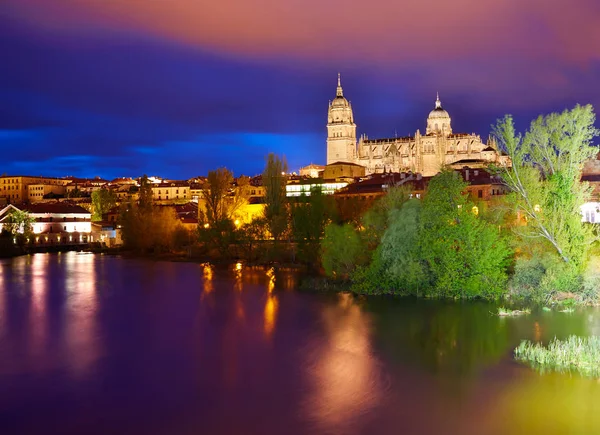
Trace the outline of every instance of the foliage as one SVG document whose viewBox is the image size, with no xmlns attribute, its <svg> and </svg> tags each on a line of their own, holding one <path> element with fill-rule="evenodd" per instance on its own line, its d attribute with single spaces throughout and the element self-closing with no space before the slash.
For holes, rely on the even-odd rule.
<svg viewBox="0 0 600 435">
<path fill-rule="evenodd" d="M 285 158 L 280 158 L 271 152 L 267 158 L 266 165 L 262 175 L 262 179 L 265 190 L 265 205 L 264 216 L 269 227 L 269 230 L 275 241 L 279 240 L 288 227 L 288 213 L 286 197 L 287 165 Z"/>
<path fill-rule="evenodd" d="M 515 358 L 518 361 L 524 362 L 541 371 L 550 370 L 572 372 L 570 371 L 578 372 L 585 376 L 594 377 L 600 377 L 600 337 L 596 336 L 586 337 L 569 336 L 566 340 L 559 340 L 555 337 L 546 347 L 538 343 L 533 343 L 527 340 L 521 342 L 514 352 Z"/>
<path fill-rule="evenodd" d="M 526 314 L 530 314 L 531 310 L 530 309 L 518 310 L 514 310 L 509 308 L 503 307 L 499 307 L 497 311 L 497 315 L 502 317 L 509 316 L 516 316 Z"/>
<path fill-rule="evenodd" d="M 198 227 L 198 238 L 200 242 L 202 242 L 209 251 L 216 250 L 218 254 L 221 258 L 230 258 L 231 256 L 230 245 L 236 242 L 236 230 L 232 219 L 225 218 L 205 226 L 200 224 Z"/>
<path fill-rule="evenodd" d="M 399 210 L 408 199 L 410 195 L 410 190 L 406 187 L 403 186 L 390 188 L 384 196 L 378 199 L 368 211 L 363 216 L 361 224 L 364 230 L 363 236 L 367 241 L 368 245 L 373 249 L 380 243 L 382 236 L 389 225 L 391 210 Z"/>
<path fill-rule="evenodd" d="M 153 196 L 151 183 L 145 173 L 140 180 L 140 183 L 138 201 L 139 208 L 145 212 L 149 212 L 152 208 L 153 202 Z"/>
<path fill-rule="evenodd" d="M 321 254 L 322 264 L 326 274 L 330 277 L 346 279 L 350 276 L 364 250 L 361 240 L 354 227 L 350 224 L 339 225 L 332 223 L 325 227 L 324 236 L 321 242 Z"/>
<path fill-rule="evenodd" d="M 484 220 L 472 211 L 473 205 L 468 196 L 463 194 L 466 189 L 466 185 L 455 171 L 445 170 L 430 180 L 427 194 L 423 200 L 419 232 L 419 244 L 421 248 L 421 257 L 426 264 L 430 281 L 430 296 L 455 298 L 474 297 L 495 298 L 503 293 L 507 277 L 506 272 L 510 251 L 506 242 L 498 232 L 497 228 Z"/>
<path fill-rule="evenodd" d="M 112 190 L 108 189 L 100 189 L 92 192 L 91 196 L 92 202 L 92 208 L 93 212 L 92 217 L 92 221 L 98 221 L 102 220 L 102 216 L 108 212 L 112 208 L 117 204 L 117 196 Z"/>
<path fill-rule="evenodd" d="M 8 215 L 2 226 L 2 232 L 7 233 L 13 236 L 17 236 L 25 238 L 29 237 L 33 232 L 33 224 L 35 223 L 35 219 L 27 211 L 17 210 L 13 209 Z"/>
<path fill-rule="evenodd" d="M 420 258 L 419 235 L 419 222 L 421 207 L 420 200 L 412 199 L 404 203 L 400 209 L 394 208 L 388 208 L 388 228 L 384 233 L 380 244 L 374 253 L 371 263 L 366 267 L 360 268 L 354 276 L 355 283 L 354 287 L 356 292 L 371 294 L 387 293 L 406 294 L 420 294 L 426 282 L 426 275 L 424 265 Z"/>
<path fill-rule="evenodd" d="M 258 256 L 257 248 L 260 242 L 262 242 L 268 238 L 268 227 L 265 218 L 258 218 L 241 226 L 237 231 L 237 241 L 243 250 L 244 258 L 251 261 L 255 260 Z"/>
<path fill-rule="evenodd" d="M 122 229 L 122 235 L 125 247 L 132 250 L 143 253 L 156 252 L 154 253 L 168 252 L 180 247 L 179 243 L 185 243 L 186 241 L 181 223 L 172 207 L 162 206 L 154 207 L 146 203 L 143 207 L 139 204 L 131 201 L 122 206 L 121 214 L 119 222 Z"/>
<path fill-rule="evenodd" d="M 204 196 L 206 207 L 206 221 L 211 227 L 230 218 L 226 197 L 231 192 L 233 181 L 233 176 L 232 172 L 225 168 L 218 168 L 217 170 L 208 172 L 207 180 L 204 186 Z"/>
<path fill-rule="evenodd" d="M 332 197 L 324 195 L 319 187 L 312 189 L 309 196 L 302 195 L 298 200 L 290 205 L 291 225 L 292 236 L 297 245 L 297 251 L 298 259 L 307 264 L 317 265 L 319 258 L 319 243 L 323 235 L 326 224 L 333 220 L 336 213 L 335 203 Z"/>
<path fill-rule="evenodd" d="M 524 137 L 515 133 L 512 117 L 508 115 L 503 119 L 499 120 L 494 128 L 494 136 L 512 159 L 512 168 L 503 168 L 502 175 L 505 183 L 513 192 L 514 205 L 518 212 L 528 220 L 523 233 L 524 238 L 541 238 L 547 241 L 559 257 L 577 271 L 581 271 L 584 265 L 587 250 L 592 238 L 591 231 L 581 223 L 580 206 L 589 198 L 590 192 L 589 187 L 580 181 L 583 164 L 599 151 L 596 147 L 591 146 L 592 140 L 598 135 L 598 131 L 594 126 L 595 116 L 591 105 L 581 106 L 577 105 L 571 110 L 538 117 L 531 125 Z"/>
</svg>

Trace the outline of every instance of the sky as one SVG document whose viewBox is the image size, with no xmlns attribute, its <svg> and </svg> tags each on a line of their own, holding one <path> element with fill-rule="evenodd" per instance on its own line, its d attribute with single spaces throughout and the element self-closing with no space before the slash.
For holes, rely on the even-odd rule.
<svg viewBox="0 0 600 435">
<path fill-rule="evenodd" d="M 99 177 L 155 175 L 173 179 L 188 179 L 225 165 L 237 175 L 261 173 L 268 152 L 285 155 L 291 171 L 310 163 L 325 163 L 327 102 L 335 97 L 337 75 L 340 71 L 345 96 L 351 101 L 358 132 L 371 138 L 413 135 L 418 128 L 422 133 L 437 92 L 450 115 L 454 132 L 477 133 L 487 140 L 492 124 L 506 113 L 512 114 L 521 131 L 538 115 L 589 103 L 600 109 L 600 1 L 596 0 L 407 0 L 375 0 L 356 2 L 345 0 L 0 0 L 0 174 Z"/>
</svg>

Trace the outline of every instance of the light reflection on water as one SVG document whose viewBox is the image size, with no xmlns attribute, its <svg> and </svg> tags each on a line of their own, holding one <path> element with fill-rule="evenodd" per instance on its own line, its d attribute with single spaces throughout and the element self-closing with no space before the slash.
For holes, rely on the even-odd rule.
<svg viewBox="0 0 600 435">
<path fill-rule="evenodd" d="M 371 350 L 370 323 L 368 314 L 364 313 L 350 294 L 339 294 L 337 303 L 326 307 L 322 313 L 324 339 L 319 348 L 308 354 L 309 358 L 306 362 L 307 373 L 312 385 L 312 392 L 306 399 L 304 404 L 307 414 L 316 423 L 317 433 L 327 433 L 335 430 L 341 433 L 350 432 L 356 420 L 376 407 L 380 398 L 382 385 L 379 365 Z"/>
<path fill-rule="evenodd" d="M 233 265 L 228 270 L 205 264 L 155 262 L 70 253 L 58 255 L 38 255 L 0 261 L 0 392 L 0 412 L 12 425 L 0 425 L 2 433 L 46 433 L 48 426 L 61 433 L 105 433 L 104 428 L 91 423 L 102 420 L 133 433 L 341 433 L 443 433 L 447 434 L 564 433 L 600 433 L 600 384 L 595 380 L 562 374 L 540 374 L 511 360 L 511 351 L 523 339 L 546 341 L 556 336 L 599 334 L 600 316 L 598 309 L 584 309 L 572 314 L 536 312 L 522 318 L 500 319 L 489 314 L 495 310 L 488 304 L 461 304 L 381 298 L 363 299 L 346 294 L 321 295 L 296 292 L 297 275 L 290 271 Z M 35 418 L 23 418 L 24 408 Z"/>
</svg>

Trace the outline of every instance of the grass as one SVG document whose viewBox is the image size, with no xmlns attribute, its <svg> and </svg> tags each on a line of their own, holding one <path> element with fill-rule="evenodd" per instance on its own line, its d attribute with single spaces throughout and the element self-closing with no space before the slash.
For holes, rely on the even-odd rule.
<svg viewBox="0 0 600 435">
<path fill-rule="evenodd" d="M 546 346 L 526 340 L 521 342 L 514 352 L 515 360 L 526 363 L 535 368 L 541 371 L 552 370 L 562 372 L 577 372 L 585 376 L 594 377 L 600 377 L 600 337 L 595 336 L 585 337 L 570 336 L 565 340 L 559 340 L 555 338 Z"/>
<path fill-rule="evenodd" d="M 499 307 L 497 313 L 497 315 L 502 317 L 507 316 L 514 316 L 526 314 L 530 314 L 531 310 L 530 309 L 518 310 L 514 310 L 507 308 L 503 307 Z"/>
</svg>

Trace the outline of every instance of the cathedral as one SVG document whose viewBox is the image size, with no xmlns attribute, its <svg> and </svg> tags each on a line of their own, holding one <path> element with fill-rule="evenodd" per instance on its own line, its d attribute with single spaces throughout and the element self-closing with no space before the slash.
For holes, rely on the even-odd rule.
<svg viewBox="0 0 600 435">
<path fill-rule="evenodd" d="M 386 172 L 404 172 L 409 171 L 427 176 L 434 176 L 446 165 L 461 168 L 465 166 L 474 167 L 481 167 L 491 163 L 501 165 L 509 163 L 508 158 L 499 152 L 494 141 L 489 139 L 487 144 L 483 143 L 479 135 L 452 132 L 450 114 L 443 108 L 438 94 L 434 108 L 429 114 L 424 135 L 418 129 L 413 137 L 399 137 L 380 139 L 369 139 L 366 135 L 362 135 L 357 142 L 356 130 L 351 103 L 344 97 L 339 74 L 335 99 L 329 103 L 327 130 L 327 164 L 339 162 L 348 162 L 364 166 L 367 174 Z"/>
</svg>

